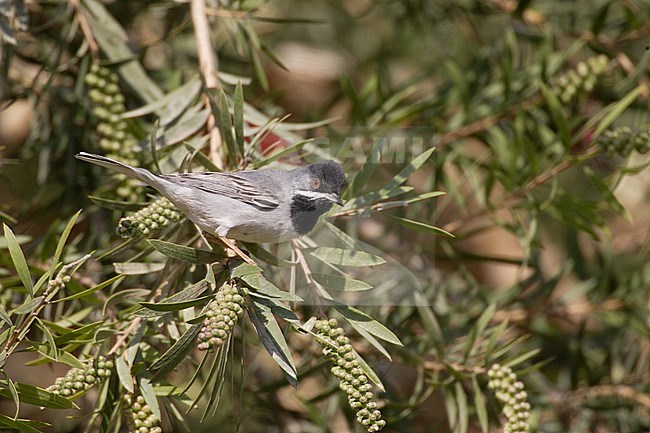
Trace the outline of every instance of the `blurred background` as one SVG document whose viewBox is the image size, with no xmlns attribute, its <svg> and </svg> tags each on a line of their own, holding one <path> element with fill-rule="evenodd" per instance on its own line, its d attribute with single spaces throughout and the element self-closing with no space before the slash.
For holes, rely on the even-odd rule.
<svg viewBox="0 0 650 433">
<path fill-rule="evenodd" d="M 408 271 L 378 274 L 384 289 L 417 283 L 421 303 L 371 305 L 365 310 L 398 335 L 405 346 L 391 346 L 389 362 L 359 337 L 357 350 L 373 364 L 386 386 L 382 409 L 391 432 L 501 431 L 500 404 L 488 393 L 485 373 L 493 362 L 510 363 L 526 386 L 534 432 L 650 432 L 650 172 L 648 168 L 650 95 L 650 2 L 643 0 L 611 1 L 489 0 L 207 1 L 220 78 L 248 77 L 244 99 L 264 116 L 311 127 L 292 129 L 292 136 L 274 130 L 259 146 L 290 147 L 297 138 L 313 138 L 327 155 L 340 159 L 351 181 L 365 161 L 347 150 L 353 140 L 367 157 L 378 139 L 404 140 L 406 151 L 386 150 L 370 180 L 356 187 L 359 194 L 379 190 L 416 156 L 413 143 L 436 152 L 405 183 L 415 195 L 439 190 L 446 194 L 391 211 L 402 223 L 381 212 L 335 218 L 336 226 L 391 257 Z M 46 262 L 55 247 L 57 230 L 81 207 L 89 212 L 76 232 L 75 249 L 85 252 L 109 244 L 122 210 L 102 210 L 86 197 L 105 184 L 101 172 L 78 166 L 74 153 L 102 150 L 83 78 L 88 69 L 88 40 L 83 37 L 78 5 L 93 13 L 95 2 L 9 2 L 0 7 L 2 28 L 0 88 L 0 218 L 21 236 L 31 266 Z M 294 393 L 270 361 L 252 350 L 246 356 L 251 365 L 240 386 L 257 391 L 240 396 L 237 385 L 214 420 L 192 425 L 192 431 L 236 431 L 237 410 L 253 410 L 241 421 L 240 432 L 359 432 L 345 408 L 328 403 L 334 391 L 324 368 L 307 376 Z M 162 96 L 198 75 L 197 46 L 187 3 L 171 1 L 112 1 L 97 3 L 125 30 L 125 43 Z M 22 367 L 24 359 L 16 357 L 6 367 L 11 378 L 46 387 L 62 372 L 50 366 Z M 136 77 L 122 68 L 119 81 L 128 111 L 151 102 Z M 9 312 L 21 299 L 9 290 L 12 273 L 5 249 L 0 249 L 0 301 Z M 127 119 L 136 155 L 146 152 L 154 117 Z M 120 53 L 109 53 L 101 34 L 113 24 L 98 19 L 106 28 L 93 26 L 106 66 L 121 66 Z M 304 338 L 296 336 L 289 341 L 299 360 L 313 356 Z M 453 239 L 426 228 L 404 224 L 404 220 L 441 228 L 456 235 Z M 50 431 L 77 431 L 78 420 L 71 419 Z M 1 413 L 12 414 L 12 404 L 3 403 Z M 204 134 L 199 128 L 185 140 Z M 40 417 L 37 408 L 24 417 Z M 289 163 L 309 155 L 297 153 Z"/>
</svg>

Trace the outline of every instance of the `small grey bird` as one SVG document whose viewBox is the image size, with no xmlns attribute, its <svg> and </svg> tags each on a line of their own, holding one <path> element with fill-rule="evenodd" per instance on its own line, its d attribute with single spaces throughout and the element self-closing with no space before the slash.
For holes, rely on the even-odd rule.
<svg viewBox="0 0 650 433">
<path fill-rule="evenodd" d="M 345 175 L 340 165 L 332 161 L 323 161 L 291 170 L 246 170 L 234 172 L 211 172 L 156 175 L 145 169 L 130 166 L 103 156 L 81 152 L 76 158 L 119 172 L 139 180 L 156 189 L 198 226 L 206 232 L 231 239 L 257 243 L 279 243 L 304 235 L 313 229 L 319 217 L 330 209 L 333 203 L 343 205 L 340 195 L 345 183 Z"/>
</svg>

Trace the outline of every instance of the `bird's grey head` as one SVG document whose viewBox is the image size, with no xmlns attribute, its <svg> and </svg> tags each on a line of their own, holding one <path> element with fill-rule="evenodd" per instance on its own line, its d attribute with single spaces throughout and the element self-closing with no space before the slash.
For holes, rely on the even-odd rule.
<svg viewBox="0 0 650 433">
<path fill-rule="evenodd" d="M 345 173 L 339 164 L 333 161 L 322 161 L 294 170 L 296 180 L 293 186 L 290 211 L 294 230 L 301 234 L 305 234 L 312 230 L 320 216 L 329 210 L 333 203 L 343 205 L 340 195 L 345 184 Z"/>
</svg>

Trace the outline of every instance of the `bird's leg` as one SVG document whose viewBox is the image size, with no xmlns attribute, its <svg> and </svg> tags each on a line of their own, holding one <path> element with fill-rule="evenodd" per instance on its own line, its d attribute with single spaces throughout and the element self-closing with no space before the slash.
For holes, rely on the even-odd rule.
<svg viewBox="0 0 650 433">
<path fill-rule="evenodd" d="M 197 229 L 200 235 L 208 246 L 211 246 L 207 239 L 208 236 L 211 239 L 217 239 L 223 243 L 224 245 L 247 263 L 253 265 L 257 266 L 257 263 L 245 253 L 231 240 L 222 235 L 218 234 L 212 234 L 206 231 L 205 232 L 197 226 Z"/>
<path fill-rule="evenodd" d="M 247 263 L 255 266 L 258 264 L 240 249 L 233 241 L 227 238 L 222 236 L 218 236 L 219 240 Z"/>
</svg>

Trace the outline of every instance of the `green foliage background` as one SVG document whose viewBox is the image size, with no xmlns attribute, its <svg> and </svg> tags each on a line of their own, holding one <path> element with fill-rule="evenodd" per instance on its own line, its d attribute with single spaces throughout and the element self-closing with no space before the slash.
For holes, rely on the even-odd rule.
<svg viewBox="0 0 650 433">
<path fill-rule="evenodd" d="M 218 60 L 219 90 L 201 87 L 201 53 L 189 2 L 77 0 L 28 3 L 0 0 L 1 59 L 0 96 L 0 218 L 6 224 L 0 238 L 0 395 L 0 427 L 31 431 L 120 431 L 119 394 L 140 389 L 149 403 L 160 405 L 163 431 L 361 431 L 310 329 L 314 317 L 337 317 L 366 365 L 389 432 L 499 431 L 505 427 L 501 404 L 488 388 L 487 370 L 495 363 L 510 366 L 526 387 L 531 432 L 642 432 L 650 430 L 650 306 L 648 141 L 650 5 L 647 1 L 287 1 L 207 2 L 212 42 Z M 96 62 L 117 73 L 128 114 L 114 119 L 134 140 L 133 152 L 142 166 L 163 171 L 285 167 L 327 157 L 340 159 L 348 175 L 347 203 L 311 238 L 277 249 L 246 246 L 264 271 L 224 260 L 220 245 L 202 239 L 188 222 L 173 223 L 145 239 L 121 240 L 114 230 L 121 218 L 145 207 L 150 192 L 73 158 L 79 150 L 103 153 L 97 113 L 84 78 Z M 195 319 L 228 278 L 245 287 L 248 311 L 217 355 L 204 356 L 194 349 Z M 68 369 L 101 354 L 116 360 L 112 378 L 72 401 L 43 390 Z M 421 142 L 421 151 L 401 153 L 388 146 L 404 139 L 408 151 Z M 222 148 L 210 147 L 215 124 L 221 133 Z M 333 285 L 350 307 L 331 301 Z M 395 302 L 394 293 L 409 293 L 409 301 Z M 340 249 L 365 252 L 350 259 Z M 22 133 L 9 126 L 29 125 Z"/>
</svg>

